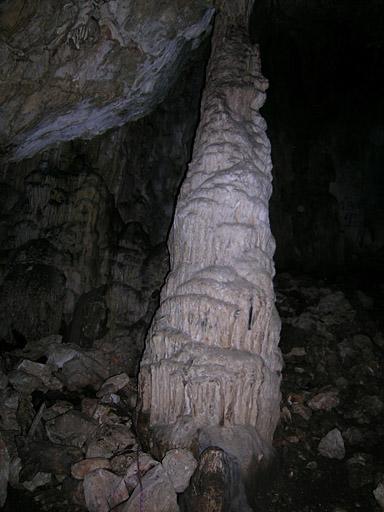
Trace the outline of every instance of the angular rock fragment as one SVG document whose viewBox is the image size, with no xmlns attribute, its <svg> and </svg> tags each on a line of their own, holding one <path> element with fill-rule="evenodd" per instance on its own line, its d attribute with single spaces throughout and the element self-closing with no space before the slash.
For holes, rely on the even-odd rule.
<svg viewBox="0 0 384 512">
<path fill-rule="evenodd" d="M 84 494 L 87 507 L 89 512 L 108 512 L 115 507 L 128 499 L 129 495 L 127 488 L 123 479 L 104 469 L 97 469 L 86 474 L 84 480 Z"/>
<path fill-rule="evenodd" d="M 86 454 L 87 458 L 101 457 L 106 458 L 110 458 L 115 454 L 126 449 L 135 450 L 137 446 L 137 441 L 135 437 L 128 426 L 122 425 L 105 424 L 101 426 L 96 430 L 93 431 L 93 435 L 89 439 Z"/>
<path fill-rule="evenodd" d="M 1 436 L 0 437 L 0 507 L 3 507 L 7 498 L 7 490 L 9 478 L 10 470 L 10 459 L 7 447 Z"/>
<path fill-rule="evenodd" d="M 47 422 L 46 425 L 46 430 L 49 438 L 53 443 L 66 445 L 67 446 L 75 446 L 80 448 L 85 444 L 87 440 L 91 439 L 97 430 L 97 423 L 92 420 L 88 417 L 77 411 L 72 410 Z"/>
<path fill-rule="evenodd" d="M 136 452 L 131 463 L 124 473 L 124 479 L 128 488 L 131 490 L 135 489 L 137 485 L 139 485 L 141 479 L 146 473 L 159 464 L 159 462 L 153 459 L 149 454 L 141 452 L 138 453 Z"/>
<path fill-rule="evenodd" d="M 333 459 L 337 459 L 342 460 L 345 455 L 345 451 L 344 442 L 340 431 L 336 428 L 326 434 L 321 440 L 318 446 L 319 453 L 325 457 Z"/>
<path fill-rule="evenodd" d="M 49 473 L 38 472 L 33 478 L 32 480 L 28 481 L 24 481 L 22 485 L 26 489 L 31 492 L 35 491 L 37 488 L 42 487 L 50 483 L 51 481 L 52 475 Z"/>
<path fill-rule="evenodd" d="M 340 402 L 338 395 L 338 390 L 330 390 L 328 391 L 320 392 L 308 401 L 308 405 L 312 410 L 317 411 L 321 410 L 328 411 L 338 406 Z"/>
<path fill-rule="evenodd" d="M 71 473 L 72 477 L 79 480 L 83 480 L 87 474 L 97 469 L 110 469 L 110 463 L 108 459 L 104 458 L 97 457 L 95 458 L 91 458 L 82 460 L 74 464 L 71 468 Z"/>
<path fill-rule="evenodd" d="M 183 493 L 188 486 L 190 479 L 197 466 L 197 461 L 189 450 L 181 449 L 175 449 L 167 452 L 162 461 L 162 465 L 167 472 L 174 488 L 177 493 Z"/>
<path fill-rule="evenodd" d="M 384 510 L 384 481 L 381 481 L 374 490 L 373 493 L 376 500 L 380 507 Z"/>
<path fill-rule="evenodd" d="M 160 463 L 144 475 L 141 484 L 137 486 L 129 499 L 124 504 L 119 507 L 118 512 L 139 512 L 142 510 L 150 512 L 179 512 L 179 508 L 177 502 L 177 496 L 166 472 Z"/>
<path fill-rule="evenodd" d="M 130 379 L 126 373 L 121 373 L 121 374 L 113 376 L 108 379 L 103 384 L 97 393 L 97 397 L 101 398 L 102 397 L 111 393 L 115 393 L 123 388 L 129 384 Z"/>
</svg>

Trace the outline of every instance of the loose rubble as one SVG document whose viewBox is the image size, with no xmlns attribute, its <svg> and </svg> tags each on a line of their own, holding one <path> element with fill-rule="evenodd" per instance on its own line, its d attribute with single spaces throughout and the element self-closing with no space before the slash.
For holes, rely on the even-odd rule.
<svg viewBox="0 0 384 512">
<path fill-rule="evenodd" d="M 384 430 L 383 313 L 383 290 L 378 283 L 372 284 L 351 276 L 336 283 L 304 276 L 297 277 L 287 274 L 279 274 L 275 283 L 277 304 L 282 321 L 281 341 L 280 345 L 284 359 L 282 386 L 281 419 L 275 435 L 275 444 L 279 468 L 268 491 L 258 493 L 259 502 L 270 512 L 350 512 L 358 510 L 378 512 L 384 501 L 383 481 L 384 469 Z"/>
<path fill-rule="evenodd" d="M 97 350 L 62 343 L 61 337 L 54 335 L 26 345 L 23 349 L 15 349 L 1 356 L 0 393 L 0 506 L 5 505 L 5 510 L 13 510 L 19 506 L 15 492 L 26 499 L 36 503 L 39 510 L 54 511 L 68 510 L 68 505 L 73 511 L 108 512 L 113 508 L 126 511 L 137 510 L 138 504 L 144 500 L 146 510 L 178 511 L 177 494 L 185 490 L 197 463 L 191 453 L 186 450 L 174 450 L 166 455 L 162 464 L 143 451 L 132 427 L 132 406 L 136 401 L 136 385 L 126 373 L 113 374 L 110 366 L 102 365 L 102 353 Z M 6 502 L 8 484 L 13 488 L 10 499 Z"/>
<path fill-rule="evenodd" d="M 103 365 L 100 349 L 80 347 L 63 341 L 56 334 L 2 354 L 0 364 L 0 502 L 6 512 L 23 508 L 17 500 L 27 500 L 29 510 L 90 512 L 126 512 L 139 511 L 141 501 L 146 512 L 183 510 L 191 478 L 196 478 L 198 463 L 190 452 L 182 449 L 169 451 L 161 462 L 144 452 L 133 429 L 133 409 L 136 399 L 136 385 L 132 378 L 120 370 L 114 373 L 111 366 Z M 271 486 L 257 494 L 256 501 L 270 512 L 327 512 L 363 510 L 377 512 L 384 509 L 384 446 L 383 326 L 374 314 L 380 309 L 377 299 L 366 292 L 347 292 L 311 279 L 280 275 L 277 280 L 277 300 L 283 323 L 281 345 L 285 363 L 282 385 L 281 420 L 274 438 L 279 470 L 270 480 Z M 178 496 L 184 496 L 178 506 Z"/>
</svg>

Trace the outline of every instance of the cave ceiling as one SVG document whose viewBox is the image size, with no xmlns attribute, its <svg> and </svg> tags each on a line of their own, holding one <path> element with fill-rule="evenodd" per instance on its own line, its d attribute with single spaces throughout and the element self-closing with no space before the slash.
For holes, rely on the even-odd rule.
<svg viewBox="0 0 384 512">
<path fill-rule="evenodd" d="M 52 144 L 81 137 L 89 138 L 147 114 L 166 96 L 190 50 L 198 45 L 209 30 L 213 9 L 206 0 L 174 0 L 170 2 L 150 0 L 145 2 L 114 0 L 69 0 L 31 2 L 23 0 L 5 1 L 0 2 L 0 150 L 5 159 L 20 160 L 31 156 Z"/>
</svg>

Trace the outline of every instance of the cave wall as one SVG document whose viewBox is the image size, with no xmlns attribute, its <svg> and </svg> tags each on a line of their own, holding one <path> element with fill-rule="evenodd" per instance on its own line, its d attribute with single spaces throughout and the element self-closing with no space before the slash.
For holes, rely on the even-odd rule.
<svg viewBox="0 0 384 512">
<path fill-rule="evenodd" d="M 144 335 L 158 303 L 158 293 L 168 269 L 168 254 L 165 242 L 173 213 L 175 196 L 189 160 L 199 109 L 199 101 L 208 46 L 204 45 L 193 53 L 167 99 L 151 115 L 88 141 L 79 139 L 56 145 L 30 159 L 2 166 L 1 183 L 1 231 L 0 268 L 1 340 L 12 345 L 21 340 L 29 341 L 60 332 L 66 340 L 86 348 L 97 346 L 114 355 L 115 374 L 120 368 L 134 376 L 143 349 Z"/>
</svg>

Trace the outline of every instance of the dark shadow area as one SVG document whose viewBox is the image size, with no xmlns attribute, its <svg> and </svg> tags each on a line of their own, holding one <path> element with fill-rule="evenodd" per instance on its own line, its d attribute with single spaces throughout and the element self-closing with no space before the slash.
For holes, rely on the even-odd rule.
<svg viewBox="0 0 384 512">
<path fill-rule="evenodd" d="M 384 98 L 382 93 L 384 84 L 384 10 L 382 1 L 353 2 L 324 0 L 317 2 L 278 0 L 263 0 L 255 3 L 250 26 L 252 37 L 261 47 L 263 70 L 270 82 L 267 101 L 263 109 L 272 148 L 274 188 L 270 206 L 272 230 L 277 242 L 275 287 L 282 328 L 280 345 L 284 358 L 282 388 L 281 421 L 274 437 L 279 463 L 277 478 L 258 495 L 258 510 L 297 512 L 376 511 L 381 510 L 373 494 L 382 480 L 384 465 L 383 329 L 384 295 L 383 271 L 384 267 Z"/>
</svg>

